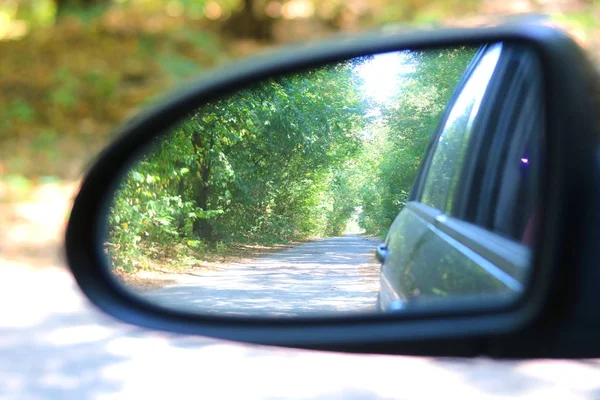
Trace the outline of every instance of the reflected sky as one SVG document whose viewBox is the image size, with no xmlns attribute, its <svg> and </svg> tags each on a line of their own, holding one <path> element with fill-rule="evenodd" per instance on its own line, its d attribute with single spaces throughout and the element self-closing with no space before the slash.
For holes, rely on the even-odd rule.
<svg viewBox="0 0 600 400">
<path fill-rule="evenodd" d="M 400 90 L 401 75 L 415 71 L 415 66 L 409 63 L 409 53 L 405 52 L 390 52 L 375 55 L 372 59 L 362 64 L 356 69 L 358 74 L 363 81 L 363 91 L 365 95 L 379 102 L 385 102 L 391 100 L 392 96 Z"/>
</svg>

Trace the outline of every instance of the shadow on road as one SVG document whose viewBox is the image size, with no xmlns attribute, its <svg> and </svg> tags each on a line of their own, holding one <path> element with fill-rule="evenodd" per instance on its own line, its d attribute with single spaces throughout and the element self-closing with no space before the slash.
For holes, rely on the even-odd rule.
<svg viewBox="0 0 600 400">
<path fill-rule="evenodd" d="M 374 256 L 374 250 L 378 240 L 352 235 L 307 243 L 247 263 L 223 265 L 219 270 L 191 277 L 183 276 L 174 284 L 142 294 L 146 300 L 167 308 L 199 313 L 286 316 L 317 314 L 375 312 L 377 295 L 379 287 L 379 267 Z"/>
</svg>

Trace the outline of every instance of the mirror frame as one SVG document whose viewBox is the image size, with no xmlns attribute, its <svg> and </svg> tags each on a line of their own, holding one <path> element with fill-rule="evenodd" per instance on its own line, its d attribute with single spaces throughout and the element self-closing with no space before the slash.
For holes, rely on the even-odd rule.
<svg viewBox="0 0 600 400">
<path fill-rule="evenodd" d="M 564 273 L 567 265 L 571 272 L 585 267 L 582 255 L 586 249 L 584 239 L 585 217 L 572 210 L 591 210 L 597 195 L 593 189 L 598 131 L 598 121 L 594 115 L 597 105 L 591 101 L 599 93 L 596 73 L 580 47 L 562 31 L 543 24 L 520 24 L 486 28 L 421 31 L 413 33 L 373 33 L 296 47 L 225 68 L 180 91 L 154 108 L 130 120 L 122 129 L 119 138 L 102 152 L 83 182 L 74 204 L 66 232 L 66 252 L 69 266 L 82 290 L 96 306 L 111 315 L 128 323 L 159 330 L 259 344 L 316 349 L 357 352 L 460 356 L 488 355 L 498 357 L 535 357 L 539 352 L 523 344 L 517 352 L 501 344 L 522 338 L 534 332 L 529 346 L 540 346 L 539 329 L 548 323 L 567 316 L 561 313 L 565 307 L 556 297 L 573 278 Z M 272 76 L 290 73 L 331 62 L 375 53 L 500 42 L 526 43 L 537 53 L 543 66 L 548 136 L 546 144 L 545 170 L 540 189 L 544 194 L 530 280 L 527 290 L 515 302 L 481 304 L 476 309 L 453 303 L 426 311 L 282 319 L 192 314 L 166 309 L 144 301 L 123 288 L 110 274 L 101 242 L 110 201 L 123 173 L 153 140 L 167 133 L 172 125 L 206 102 Z M 578 132 L 576 141 L 569 132 Z M 548 351 L 546 357 L 554 356 Z"/>
</svg>

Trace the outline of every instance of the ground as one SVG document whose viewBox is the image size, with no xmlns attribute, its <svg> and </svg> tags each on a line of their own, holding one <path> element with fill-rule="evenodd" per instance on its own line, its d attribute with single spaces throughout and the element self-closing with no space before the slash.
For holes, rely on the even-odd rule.
<svg viewBox="0 0 600 400">
<path fill-rule="evenodd" d="M 144 292 L 148 290 L 157 289 L 177 282 L 183 276 L 222 270 L 225 265 L 250 263 L 258 258 L 277 253 L 310 241 L 308 240 L 290 242 L 286 244 L 260 245 L 254 244 L 244 244 L 230 245 L 224 251 L 216 253 L 207 253 L 203 255 L 202 259 L 186 257 L 185 263 L 180 260 L 165 258 L 161 260 L 152 260 L 150 267 L 146 269 L 141 269 L 132 273 L 118 270 L 113 271 L 118 280 L 126 286 L 136 292 Z"/>
<path fill-rule="evenodd" d="M 39 399 L 59 400 L 172 398 L 183 399 L 328 399 L 370 400 L 458 398 L 462 400 L 478 399 L 541 399 L 598 399 L 600 395 L 600 360 L 571 360 L 494 361 L 487 359 L 447 359 L 439 358 L 340 354 L 245 345 L 205 338 L 156 332 L 120 323 L 100 312 L 85 299 L 61 264 L 35 268 L 8 260 L 0 256 L 0 349 L 0 399 Z"/>
<path fill-rule="evenodd" d="M 66 269 L 60 248 L 65 218 L 77 183 L 63 187 L 47 187 L 20 203 L 5 206 L 0 214 L 3 235 L 0 248 L 0 399 L 58 399 L 62 400 L 162 398 L 193 399 L 338 399 L 359 400 L 457 398 L 462 399 L 600 399 L 600 360 L 565 360 L 495 361 L 487 359 L 453 359 L 395 356 L 355 355 L 250 346 L 212 339 L 156 332 L 121 323 L 102 313 L 85 299 Z"/>
<path fill-rule="evenodd" d="M 239 258 L 234 262 L 230 260 L 214 265 L 212 269 L 189 270 L 184 273 L 164 273 L 160 281 L 157 273 L 149 273 L 154 287 L 141 288 L 137 281 L 133 287 L 146 299 L 167 308 L 194 312 L 231 313 L 249 315 L 292 316 L 297 315 L 350 312 L 364 312 L 375 311 L 377 294 L 379 286 L 379 266 L 374 257 L 374 249 L 380 240 L 357 235 L 348 235 L 299 244 L 252 259 Z M 129 281 L 124 281 L 125 286 L 132 287 Z M 157 281 L 163 286 L 158 289 Z"/>
</svg>

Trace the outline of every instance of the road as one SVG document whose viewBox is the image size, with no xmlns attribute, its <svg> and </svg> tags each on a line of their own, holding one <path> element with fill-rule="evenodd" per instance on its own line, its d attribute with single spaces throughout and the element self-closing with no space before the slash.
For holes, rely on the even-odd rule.
<svg viewBox="0 0 600 400">
<path fill-rule="evenodd" d="M 379 282 L 378 278 L 379 266 L 374 256 L 374 249 L 380 240 L 356 235 L 349 235 L 302 244 L 275 254 L 259 258 L 249 263 L 224 265 L 217 271 L 208 271 L 195 274 L 176 274 L 176 281 L 164 287 L 142 294 L 150 301 L 172 309 L 202 312 L 273 316 L 375 311 Z"/>
<path fill-rule="evenodd" d="M 0 399 L 13 400 L 44 399 L 77 400 L 174 398 L 178 399 L 319 400 L 339 399 L 360 400 L 397 400 L 454 397 L 462 400 L 571 399 L 583 400 L 600 399 L 600 360 L 492 360 L 484 358 L 463 359 L 330 353 L 247 345 L 219 340 L 158 332 L 123 324 L 104 314 L 86 300 L 65 268 L 60 247 L 63 236 L 60 210 L 68 211 L 67 195 L 55 196 L 45 189 L 39 193 L 39 201 L 19 207 L 19 217 L 9 220 L 6 212 L 0 216 L 9 224 L 1 224 L 0 269 Z"/>
<path fill-rule="evenodd" d="M 568 399 L 589 400 L 600 398 L 600 360 L 527 360 L 453 359 L 399 356 L 355 355 L 253 346 L 205 338 L 155 332 L 121 323 L 103 314 L 85 300 L 63 267 L 31 267 L 3 257 L 0 252 L 0 360 L 0 400 L 81 400 L 174 398 L 178 399 L 319 400 L 339 399 L 358 400 L 398 400 L 454 397 L 464 400 Z"/>
</svg>

